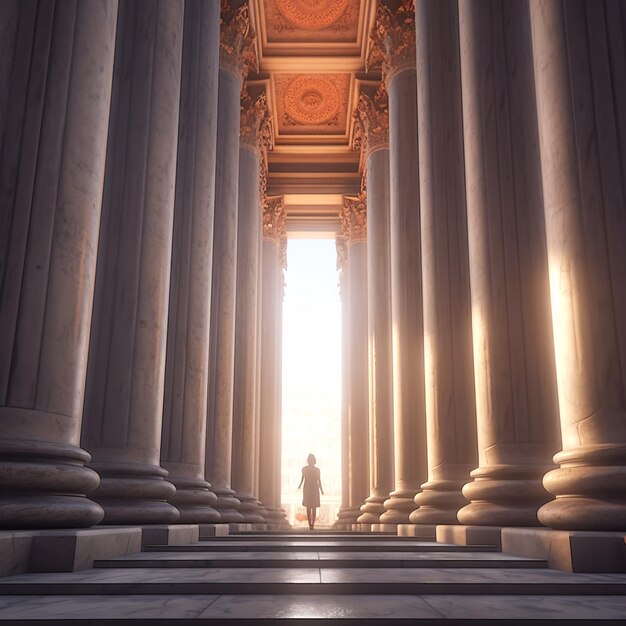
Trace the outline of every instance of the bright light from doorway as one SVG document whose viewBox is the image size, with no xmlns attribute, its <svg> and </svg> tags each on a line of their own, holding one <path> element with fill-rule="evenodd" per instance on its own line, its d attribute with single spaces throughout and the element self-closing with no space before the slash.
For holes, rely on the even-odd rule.
<svg viewBox="0 0 626 626">
<path fill-rule="evenodd" d="M 335 521 L 341 498 L 341 311 L 336 264 L 336 252 L 334 239 L 290 239 L 288 243 L 288 268 L 285 275 L 285 292 L 283 305 L 282 418 L 282 506 L 286 510 L 289 522 L 296 527 L 306 527 L 306 515 L 302 505 L 302 492 L 296 489 L 309 452 L 315 454 L 325 494 L 322 498 L 316 526 L 329 526 Z"/>
</svg>

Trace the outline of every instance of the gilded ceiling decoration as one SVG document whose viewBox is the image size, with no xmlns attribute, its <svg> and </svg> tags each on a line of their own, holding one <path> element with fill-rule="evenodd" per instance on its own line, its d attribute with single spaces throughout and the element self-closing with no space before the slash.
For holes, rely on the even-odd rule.
<svg viewBox="0 0 626 626">
<path fill-rule="evenodd" d="M 316 134 L 341 133 L 345 131 L 347 110 L 347 96 L 350 85 L 350 74 L 305 74 L 301 75 L 285 74 L 276 77 L 277 100 L 280 130 L 287 134 Z"/>
<path fill-rule="evenodd" d="M 277 42 L 293 42 L 304 41 L 313 39 L 317 41 L 355 41 L 358 33 L 358 22 L 360 7 L 360 0 L 265 0 L 268 41 Z"/>
</svg>

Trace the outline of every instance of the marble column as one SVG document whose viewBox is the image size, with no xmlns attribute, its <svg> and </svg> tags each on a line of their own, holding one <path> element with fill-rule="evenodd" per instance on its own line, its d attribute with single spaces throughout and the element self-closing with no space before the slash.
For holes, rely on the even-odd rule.
<svg viewBox="0 0 626 626">
<path fill-rule="evenodd" d="M 270 115 L 264 90 L 254 100 L 244 84 L 241 101 L 239 168 L 236 317 L 235 336 L 232 460 L 232 486 L 241 504 L 240 511 L 246 523 L 261 523 L 265 521 L 255 494 L 256 429 L 257 371 L 257 321 L 259 257 L 258 252 L 259 233 L 262 229 L 262 216 L 260 190 L 262 152 L 268 148 L 271 137 Z"/>
<path fill-rule="evenodd" d="M 216 507 L 224 522 L 240 522 L 244 519 L 238 511 L 240 503 L 231 487 L 234 364 L 236 283 L 237 269 L 237 229 L 239 166 L 240 96 L 243 81 L 250 65 L 256 64 L 253 48 L 254 34 L 251 29 L 247 4 L 234 11 L 227 7 L 222 19 L 219 71 L 216 194 L 214 232 L 209 367 L 209 396 L 207 413 L 206 476 L 218 497 Z"/>
<path fill-rule="evenodd" d="M 273 525 L 280 525 L 284 516 L 281 507 L 281 456 L 280 435 L 281 425 L 280 378 L 281 320 L 283 280 L 280 264 L 280 248 L 285 226 L 285 216 L 282 196 L 266 198 L 263 205 L 263 230 L 261 336 L 260 405 L 260 424 L 259 497 L 268 511 L 269 522 Z"/>
<path fill-rule="evenodd" d="M 355 115 L 355 139 L 361 150 L 361 157 L 365 163 L 367 198 L 367 306 L 368 328 L 370 472 L 370 494 L 362 506 L 358 522 L 372 524 L 378 522 L 385 509 L 383 505 L 393 487 L 393 413 L 390 265 L 389 228 L 389 154 L 388 131 L 388 101 L 384 83 L 373 94 L 362 90 Z"/>
<path fill-rule="evenodd" d="M 537 526 L 537 509 L 551 497 L 541 485 L 542 476 L 551 466 L 551 457 L 558 448 L 558 412 L 549 306 L 549 294 L 532 59 L 529 11 L 527 2 L 459 2 L 463 118 L 477 426 L 479 467 L 471 473 L 473 480 L 464 487 L 463 494 L 471 503 L 459 511 L 458 518 L 462 524 L 494 526 Z"/>
<path fill-rule="evenodd" d="M 427 478 L 425 400 L 424 391 L 423 328 L 421 272 L 421 247 L 418 167 L 414 5 L 412 0 L 403 0 L 394 12 L 383 4 L 379 5 L 368 67 L 374 66 L 380 63 L 389 98 L 390 184 L 390 232 L 393 372 L 395 489 L 384 504 L 386 511 L 380 518 L 381 523 L 407 523 L 411 512 L 415 507 L 414 497 Z"/>
<path fill-rule="evenodd" d="M 183 1 L 154 0 L 145 2 L 120 4 L 111 114 L 94 309 L 85 402 L 82 444 L 92 455 L 91 465 L 101 476 L 101 484 L 93 495 L 105 510 L 104 524 L 168 523 L 179 519 L 179 511 L 167 502 L 176 492 L 160 462 L 172 231 L 180 96 L 183 14 Z"/>
<path fill-rule="evenodd" d="M 368 371 L 367 256 L 366 201 L 365 194 L 361 193 L 358 197 L 344 197 L 344 204 L 341 216 L 343 235 L 346 240 L 350 278 L 348 283 L 350 307 L 349 333 L 350 337 L 349 382 L 348 442 L 349 454 L 349 509 L 344 513 L 343 522 L 349 524 L 356 523 L 360 513 L 360 508 L 369 494 L 369 418 Z"/>
<path fill-rule="evenodd" d="M 176 493 L 168 500 L 180 510 L 179 522 L 210 523 L 220 521 L 220 514 L 212 507 L 218 499 L 204 478 L 208 366 L 209 319 L 210 309 L 217 122 L 217 92 L 219 45 L 219 5 L 198 0 L 187 0 L 185 6 L 182 67 L 181 110 L 178 134 L 178 157 L 174 212 L 173 240 L 161 453 L 162 466 L 169 472 L 169 479 L 176 488 Z"/>
<path fill-rule="evenodd" d="M 623 531 L 626 526 L 626 193 L 624 185 L 626 178 L 626 55 L 624 50 L 626 9 L 623 2 L 563 2 L 533 0 L 530 4 L 550 284 L 563 449 L 553 459 L 560 467 L 549 472 L 543 479 L 545 488 L 557 497 L 538 511 L 540 522 L 557 529 Z"/>
<path fill-rule="evenodd" d="M 410 521 L 419 524 L 457 524 L 457 510 L 468 503 L 461 491 L 477 461 L 476 415 L 474 394 L 471 311 L 465 192 L 458 11 L 456 0 L 416 0 L 416 22 L 420 199 L 422 238 L 422 271 L 424 326 L 424 356 L 429 478 L 414 499 L 419 508 L 410 515 Z"/>
<path fill-rule="evenodd" d="M 350 469 L 349 436 L 350 380 L 350 323 L 349 272 L 347 243 L 343 235 L 336 235 L 337 267 L 339 274 L 339 285 L 341 301 L 341 319 L 342 342 L 341 351 L 342 355 L 341 384 L 341 504 L 335 525 L 342 529 L 348 522 L 343 520 L 352 516 L 350 509 Z"/>
<path fill-rule="evenodd" d="M 91 456 L 79 446 L 100 223 L 118 5 L 112 0 L 96 3 L 23 2 L 3 5 L 0 77 L 2 92 L 0 99 L 0 194 L 3 200 L 0 221 L 0 475 L 0 528 L 78 527 L 96 524 L 104 517 L 101 507 L 84 496 L 99 486 L 98 474 L 85 466 Z"/>
</svg>

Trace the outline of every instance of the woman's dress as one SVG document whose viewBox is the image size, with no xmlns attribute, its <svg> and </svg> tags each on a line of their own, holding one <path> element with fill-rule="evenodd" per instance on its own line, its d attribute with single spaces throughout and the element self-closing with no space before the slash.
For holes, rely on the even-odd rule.
<svg viewBox="0 0 626 626">
<path fill-rule="evenodd" d="M 320 489 L 319 485 L 320 481 L 320 469 L 314 466 L 306 466 L 301 470 L 304 478 L 303 495 L 303 506 L 310 508 L 318 508 L 320 505 Z"/>
</svg>

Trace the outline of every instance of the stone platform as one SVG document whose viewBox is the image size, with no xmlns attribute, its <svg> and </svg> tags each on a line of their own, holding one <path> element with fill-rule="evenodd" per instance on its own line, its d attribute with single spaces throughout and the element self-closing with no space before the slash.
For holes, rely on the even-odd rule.
<svg viewBox="0 0 626 626">
<path fill-rule="evenodd" d="M 136 624 L 186 624 L 195 622 L 240 624 L 353 623 L 361 625 L 406 623 L 503 624 L 594 624 L 623 619 L 626 614 L 626 574 L 574 574 L 548 569 L 545 559 L 504 555 L 491 546 L 462 546 L 421 541 L 406 537 L 307 532 L 281 535 L 247 533 L 181 545 L 154 545 L 137 554 L 96 560 L 94 568 L 78 572 L 16 575 L 0 579 L 0 623 L 65 624 L 131 623 Z"/>
</svg>

